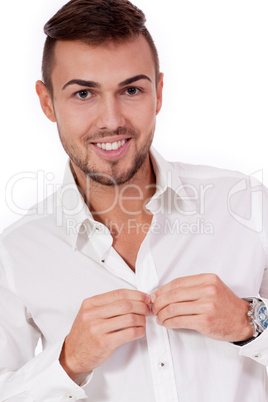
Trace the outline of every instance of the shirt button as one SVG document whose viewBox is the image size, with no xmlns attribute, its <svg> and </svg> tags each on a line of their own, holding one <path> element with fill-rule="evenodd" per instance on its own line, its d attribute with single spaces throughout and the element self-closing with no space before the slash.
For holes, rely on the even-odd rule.
<svg viewBox="0 0 268 402">
<path fill-rule="evenodd" d="M 258 359 L 262 357 L 262 354 L 260 353 L 253 356 L 253 357 Z"/>
<path fill-rule="evenodd" d="M 158 364 L 158 368 L 162 370 L 164 370 L 168 368 L 168 363 L 164 361 L 160 361 Z"/>
</svg>

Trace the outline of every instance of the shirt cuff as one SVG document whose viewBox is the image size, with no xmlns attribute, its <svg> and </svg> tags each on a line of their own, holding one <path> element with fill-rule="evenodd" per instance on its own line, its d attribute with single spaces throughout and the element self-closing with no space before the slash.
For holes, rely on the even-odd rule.
<svg viewBox="0 0 268 402">
<path fill-rule="evenodd" d="M 253 340 L 243 346 L 240 347 L 240 351 L 239 354 L 243 356 L 249 357 L 254 360 L 261 364 L 268 366 L 268 328 L 267 328 L 258 336 Z M 262 298 L 263 301 L 266 305 L 268 309 L 268 300 Z"/>
<path fill-rule="evenodd" d="M 77 385 L 81 387 L 85 387 L 90 381 L 93 375 L 93 372 L 89 373 L 87 373 L 79 375 L 75 380 L 75 382 Z"/>
<path fill-rule="evenodd" d="M 90 381 L 94 373 L 87 374 L 80 376 L 74 381 L 70 378 L 62 367 L 59 362 L 59 358 L 64 340 L 46 349 L 45 349 L 45 350 L 29 362 L 22 368 L 24 377 L 24 392 L 36 401 L 62 402 L 67 401 L 75 401 L 87 398 L 84 388 Z"/>
</svg>

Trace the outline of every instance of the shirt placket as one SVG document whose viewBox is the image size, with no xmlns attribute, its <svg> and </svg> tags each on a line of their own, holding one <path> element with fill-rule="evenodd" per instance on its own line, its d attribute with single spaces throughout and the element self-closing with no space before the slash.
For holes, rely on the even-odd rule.
<svg viewBox="0 0 268 402">
<path fill-rule="evenodd" d="M 146 328 L 147 343 L 152 377 L 155 391 L 155 398 L 156 402 L 178 402 L 178 398 L 174 371 L 169 338 L 168 334 L 168 330 L 164 327 L 157 324 L 155 316 L 151 314 L 147 319 Z M 150 294 L 158 288 L 159 283 L 156 269 L 150 248 L 150 235 L 149 232 L 140 249 L 136 265 L 137 285 L 139 290 Z"/>
</svg>

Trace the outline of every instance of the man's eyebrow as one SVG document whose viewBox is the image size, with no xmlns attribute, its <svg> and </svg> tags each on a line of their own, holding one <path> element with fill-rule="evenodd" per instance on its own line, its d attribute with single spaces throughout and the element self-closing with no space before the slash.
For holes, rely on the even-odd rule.
<svg viewBox="0 0 268 402">
<path fill-rule="evenodd" d="M 90 81 L 77 79 L 73 79 L 68 82 L 63 86 L 62 90 L 66 89 L 68 86 L 73 85 L 78 85 L 84 87 L 93 88 L 97 88 L 99 89 L 101 87 L 100 84 L 94 81 Z M 121 87 L 131 84 L 142 79 L 145 79 L 151 82 L 152 82 L 150 78 L 147 76 L 143 74 L 141 74 L 127 79 L 120 83 L 119 84 L 118 86 Z"/>
<path fill-rule="evenodd" d="M 71 85 L 77 85 L 85 87 L 94 88 L 100 88 L 100 84 L 96 82 L 92 81 L 81 80 L 77 79 L 72 79 L 74 80 L 71 80 L 64 85 L 62 89 L 63 90 L 67 87 Z"/>
<path fill-rule="evenodd" d="M 143 74 L 142 74 L 135 76 L 127 79 L 120 83 L 119 86 L 120 87 L 122 87 L 133 83 L 139 80 L 143 79 L 150 80 L 148 81 L 152 82 L 150 78 L 147 76 Z"/>
</svg>

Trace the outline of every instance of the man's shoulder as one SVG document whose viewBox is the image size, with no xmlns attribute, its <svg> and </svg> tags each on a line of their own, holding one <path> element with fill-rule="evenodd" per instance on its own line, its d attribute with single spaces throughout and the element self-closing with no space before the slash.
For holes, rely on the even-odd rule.
<svg viewBox="0 0 268 402">
<path fill-rule="evenodd" d="M 220 179 L 233 180 L 238 180 L 247 179 L 249 176 L 239 171 L 222 168 L 206 165 L 192 164 L 180 162 L 169 162 L 176 171 L 181 178 L 189 179 L 204 180 L 216 180 Z"/>
<path fill-rule="evenodd" d="M 156 160 L 158 169 L 162 174 L 167 175 L 171 173 L 179 177 L 182 182 L 187 181 L 192 182 L 190 181 L 207 180 L 216 181 L 221 179 L 226 180 L 240 180 L 252 177 L 243 173 L 239 171 L 229 169 L 206 165 L 194 164 L 187 163 L 179 161 L 169 161 L 164 158 L 154 147 L 152 150 L 153 160 Z"/>
<path fill-rule="evenodd" d="M 35 238 L 37 239 L 40 232 L 46 228 L 52 227 L 57 215 L 58 206 L 58 202 L 57 191 L 43 200 L 32 206 L 29 209 L 24 216 L 22 216 L 17 220 L 9 226 L 1 233 L 0 240 L 3 241 L 15 241 L 16 237 L 21 238 L 22 235 L 25 238 Z"/>
<path fill-rule="evenodd" d="M 240 185 L 247 188 L 258 187 L 262 182 L 261 172 L 259 172 L 247 175 L 239 171 L 207 165 L 193 164 L 177 161 L 168 161 L 159 153 L 154 148 L 152 153 L 154 164 L 157 168 L 156 172 L 161 180 L 158 182 L 167 183 L 174 189 L 180 189 L 182 185 L 186 191 L 189 186 L 199 187 L 200 186 L 209 186 L 215 188 L 216 192 L 223 194 L 232 189 L 237 183 L 244 182 Z"/>
<path fill-rule="evenodd" d="M 227 169 L 204 165 L 196 165 L 178 162 L 171 162 L 174 171 L 178 176 L 187 193 L 189 188 L 191 189 L 210 188 L 211 190 L 209 194 L 215 200 L 226 199 L 226 198 L 232 202 L 236 201 L 238 205 L 243 205 L 247 204 L 249 209 L 251 206 L 252 193 L 267 197 L 268 195 L 268 189 L 263 184 L 262 171 L 257 171 L 247 175 L 238 171 Z"/>
</svg>

